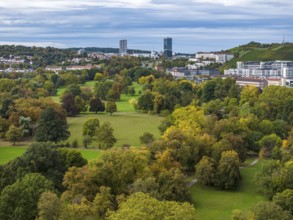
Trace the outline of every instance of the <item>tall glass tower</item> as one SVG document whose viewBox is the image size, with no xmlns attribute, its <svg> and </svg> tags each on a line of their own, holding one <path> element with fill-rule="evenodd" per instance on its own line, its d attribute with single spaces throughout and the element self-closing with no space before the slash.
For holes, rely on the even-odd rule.
<svg viewBox="0 0 293 220">
<path fill-rule="evenodd" d="M 171 58 L 172 56 L 172 38 L 164 38 L 164 57 L 167 58 Z"/>
<path fill-rule="evenodd" d="M 123 55 L 127 54 L 127 40 L 120 40 L 119 45 L 119 53 Z"/>
</svg>

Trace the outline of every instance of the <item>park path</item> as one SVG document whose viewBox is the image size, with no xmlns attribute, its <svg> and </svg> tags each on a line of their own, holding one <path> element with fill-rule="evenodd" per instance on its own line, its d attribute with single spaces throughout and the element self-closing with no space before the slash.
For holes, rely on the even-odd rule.
<svg viewBox="0 0 293 220">
<path fill-rule="evenodd" d="M 242 167 L 244 166 L 238 168 L 243 169 L 248 168 L 253 166 L 259 162 L 259 158 L 254 158 L 256 159 L 247 165 L 248 166 Z M 197 183 L 197 179 L 193 179 L 189 182 L 188 182 L 186 186 L 188 187 L 186 188 L 189 188 L 193 186 L 193 185 Z"/>
</svg>

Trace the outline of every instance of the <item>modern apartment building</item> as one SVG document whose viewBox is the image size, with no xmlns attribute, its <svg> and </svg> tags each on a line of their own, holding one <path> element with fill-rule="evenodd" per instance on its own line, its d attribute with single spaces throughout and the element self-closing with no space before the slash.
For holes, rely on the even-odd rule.
<svg viewBox="0 0 293 220">
<path fill-rule="evenodd" d="M 172 49 L 172 38 L 164 38 L 164 58 L 171 58 L 172 56 L 172 52 L 173 54 Z"/>
<path fill-rule="evenodd" d="M 119 52 L 122 56 L 123 55 L 127 54 L 127 40 L 123 39 L 125 40 L 120 40 L 119 43 Z"/>
<path fill-rule="evenodd" d="M 245 77 L 266 78 L 276 78 L 276 77 L 288 79 L 293 79 L 293 62 L 291 61 L 279 61 L 259 62 L 252 61 L 248 62 L 237 62 L 237 69 L 233 69 L 225 70 L 224 74 L 226 75 L 235 76 Z"/>
</svg>

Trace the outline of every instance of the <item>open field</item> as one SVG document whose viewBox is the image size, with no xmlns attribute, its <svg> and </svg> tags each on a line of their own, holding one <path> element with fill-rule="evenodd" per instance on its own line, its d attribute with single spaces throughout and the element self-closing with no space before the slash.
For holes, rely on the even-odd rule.
<svg viewBox="0 0 293 220">
<path fill-rule="evenodd" d="M 241 169 L 242 180 L 240 185 L 238 189 L 234 191 L 229 191 L 219 190 L 213 187 L 206 187 L 202 188 L 199 184 L 196 184 L 190 188 L 190 192 L 192 196 L 192 199 L 195 205 L 198 219 L 205 220 L 222 220 L 231 219 L 233 209 L 237 209 L 248 210 L 251 206 L 260 201 L 265 200 L 265 197 L 256 191 L 256 188 L 253 183 L 255 174 L 262 164 L 261 160 L 260 162 L 253 166 L 247 168 Z"/>
<path fill-rule="evenodd" d="M 71 133 L 71 137 L 68 140 L 70 144 L 75 138 L 78 142 L 80 146 L 82 142 L 82 127 L 86 120 L 93 118 L 97 118 L 100 120 L 100 124 L 107 121 L 110 122 L 114 130 L 114 136 L 117 140 L 116 146 L 121 146 L 124 144 L 128 144 L 134 146 L 139 146 L 140 144 L 139 138 L 144 132 L 148 132 L 153 134 L 157 139 L 160 135 L 158 128 L 163 118 L 162 117 L 145 114 L 133 112 L 118 112 L 111 115 L 104 113 L 100 113 L 96 114 L 92 113 L 82 114 L 76 117 L 72 117 L 68 118 L 69 129 Z M 97 146 L 97 142 L 93 142 L 90 146 Z"/>
<path fill-rule="evenodd" d="M 0 147 L 0 165 L 3 164 L 4 164 L 14 159 L 19 156 L 20 156 L 26 151 L 27 147 Z M 100 156 L 102 151 L 93 149 L 74 149 L 72 150 L 77 150 L 81 152 L 82 156 L 89 161 L 92 160 L 96 159 Z"/>
</svg>

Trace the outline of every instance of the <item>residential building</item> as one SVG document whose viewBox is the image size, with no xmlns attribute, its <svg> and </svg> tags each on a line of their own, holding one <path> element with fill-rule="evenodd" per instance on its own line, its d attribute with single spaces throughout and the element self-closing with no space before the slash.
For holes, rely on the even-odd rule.
<svg viewBox="0 0 293 220">
<path fill-rule="evenodd" d="M 293 79 L 293 62 L 291 61 L 277 61 L 261 62 L 252 61 L 248 62 L 237 62 L 237 69 L 233 69 L 225 70 L 224 74 L 226 75 L 233 76 L 246 77 L 267 78 L 280 78 Z"/>
<path fill-rule="evenodd" d="M 126 55 L 127 53 L 127 40 L 123 39 L 125 40 L 120 40 L 119 45 L 119 53 L 122 55 Z"/>
<path fill-rule="evenodd" d="M 172 38 L 164 38 L 164 58 L 172 58 L 172 52 L 173 54 L 172 49 Z"/>
<path fill-rule="evenodd" d="M 201 60 L 208 60 L 213 61 L 217 63 L 224 63 L 234 58 L 234 55 L 226 53 L 218 53 L 220 52 L 214 53 L 210 53 L 200 52 L 195 55 L 195 57 L 196 59 Z"/>
</svg>

